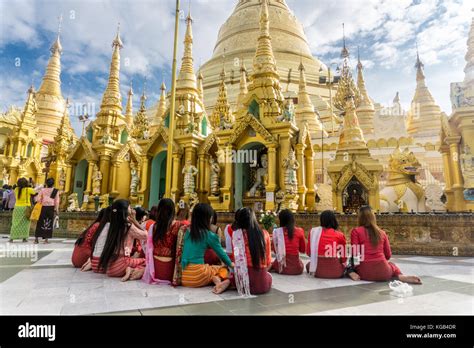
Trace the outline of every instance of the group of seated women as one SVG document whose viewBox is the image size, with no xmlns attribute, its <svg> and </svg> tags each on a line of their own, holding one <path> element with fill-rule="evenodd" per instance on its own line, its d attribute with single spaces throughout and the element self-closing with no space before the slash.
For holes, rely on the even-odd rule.
<svg viewBox="0 0 474 348">
<path fill-rule="evenodd" d="M 230 289 L 235 289 L 243 295 L 268 293 L 272 285 L 272 271 L 284 275 L 299 275 L 305 271 L 316 278 L 335 278 L 349 277 L 353 280 L 384 281 L 395 279 L 414 284 L 421 284 L 420 277 L 403 275 L 396 265 L 390 262 L 391 252 L 389 241 L 385 232 L 377 226 L 375 215 L 369 206 L 359 209 L 359 227 L 352 229 L 350 246 L 346 245 L 346 238 L 339 228 L 336 216 L 332 211 L 324 211 L 320 216 L 320 226 L 311 229 L 306 240 L 304 229 L 295 226 L 295 216 L 290 210 L 284 210 L 279 213 L 280 227 L 274 228 L 272 236 L 260 226 L 252 209 L 243 207 L 235 212 L 234 221 L 225 227 L 224 232 L 217 226 L 217 213 L 207 204 L 199 203 L 193 208 L 190 220 L 187 206 L 180 206 L 177 215 L 174 202 L 169 199 L 161 199 L 157 207 L 152 208 L 149 215 L 141 208 L 132 209 L 127 200 L 117 200 L 109 207 L 101 211 L 96 221 L 82 233 L 76 242 L 72 257 L 72 264 L 84 271 L 90 270 L 112 277 L 121 277 L 123 281 L 140 279 L 149 284 L 166 284 L 175 286 L 198 287 L 213 285 L 213 292 L 218 294 Z M 310 260 L 305 267 L 299 253 L 306 253 Z M 272 262 L 272 250 L 276 256 Z"/>
</svg>

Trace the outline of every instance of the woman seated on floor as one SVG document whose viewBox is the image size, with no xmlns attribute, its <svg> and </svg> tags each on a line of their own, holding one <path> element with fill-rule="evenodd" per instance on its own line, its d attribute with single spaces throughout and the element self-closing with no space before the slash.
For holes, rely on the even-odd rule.
<svg viewBox="0 0 474 348">
<path fill-rule="evenodd" d="M 142 279 L 147 283 L 152 284 L 170 284 L 173 278 L 175 263 L 177 239 L 180 227 L 188 224 L 184 222 L 175 220 L 175 203 L 170 199 L 164 198 L 159 201 L 156 213 L 156 223 L 148 228 L 148 235 L 146 247 L 146 269 Z"/>
<path fill-rule="evenodd" d="M 239 210 L 236 214 L 235 229 L 232 234 L 232 241 L 233 255 L 235 267 L 234 272 L 234 281 L 240 294 L 248 295 L 251 294 L 262 294 L 270 291 L 272 283 L 272 276 L 268 271 L 271 267 L 271 244 L 270 237 L 267 231 L 260 228 L 253 210 L 245 207 Z"/>
<path fill-rule="evenodd" d="M 306 250 L 306 243 L 303 229 L 295 226 L 295 218 L 293 213 L 289 210 L 283 210 L 279 213 L 280 227 L 273 230 L 273 249 L 275 252 L 276 256 L 271 269 L 281 274 L 292 275 L 298 275 L 303 273 L 304 265 L 300 258 L 299 253 L 304 253 Z"/>
<path fill-rule="evenodd" d="M 213 265 L 217 265 L 221 264 L 221 261 L 217 255 L 212 248 L 208 248 L 205 253 L 204 258 L 204 262 L 207 264 Z M 210 230 L 218 236 L 220 243 L 222 247 L 222 241 L 224 238 L 221 228 L 217 225 L 217 215 L 216 211 L 213 211 L 213 215 L 211 223 Z"/>
<path fill-rule="evenodd" d="M 359 226 L 351 231 L 351 242 L 355 260 L 360 258 L 360 265 L 355 264 L 355 271 L 358 276 L 351 276 L 352 279 L 356 280 L 360 279 L 370 281 L 388 281 L 393 279 L 397 279 L 403 282 L 414 284 L 421 284 L 420 278 L 416 276 L 411 276 L 403 275 L 398 267 L 393 263 L 389 261 L 391 257 L 391 247 L 386 233 L 377 225 L 375 215 L 370 206 L 365 206 L 360 209 L 358 219 Z"/>
<path fill-rule="evenodd" d="M 82 271 L 87 271 L 91 269 L 91 259 L 93 247 L 93 242 L 97 239 L 95 238 L 97 231 L 102 230 L 106 223 L 110 221 L 110 215 L 111 207 L 100 210 L 100 211 L 95 221 L 87 228 L 82 233 L 76 241 L 72 255 L 72 262 L 73 266 L 79 268 L 80 266 Z"/>
<path fill-rule="evenodd" d="M 310 262 L 305 266 L 308 272 L 318 278 L 327 278 L 331 279 L 343 277 L 346 266 L 346 239 L 343 233 L 338 230 L 339 225 L 336 216 L 333 211 L 328 210 L 321 212 L 320 221 L 321 226 L 310 230 L 308 237 L 307 254 L 310 257 Z"/>
<path fill-rule="evenodd" d="M 141 228 L 134 215 L 134 211 L 130 206 L 128 201 L 120 199 L 114 202 L 111 207 L 112 208 L 110 221 L 101 232 L 94 249 L 93 256 L 100 255 L 99 261 L 97 266 L 98 270 L 105 272 L 109 277 L 122 277 L 122 281 L 141 279 L 145 266 L 145 258 L 132 258 L 131 254 L 134 238 L 142 241 L 147 239 L 147 232 Z"/>
<path fill-rule="evenodd" d="M 208 204 L 199 203 L 193 209 L 190 228 L 185 231 L 183 238 L 182 254 L 181 259 L 182 271 L 180 284 L 184 286 L 196 288 L 214 284 L 213 292 L 217 294 L 224 292 L 230 284 L 228 267 L 232 268 L 233 264 L 220 244 L 218 236 L 210 230 L 213 210 Z M 227 266 L 215 265 L 211 265 L 204 263 L 204 255 L 207 248 L 212 248 L 219 257 Z"/>
</svg>

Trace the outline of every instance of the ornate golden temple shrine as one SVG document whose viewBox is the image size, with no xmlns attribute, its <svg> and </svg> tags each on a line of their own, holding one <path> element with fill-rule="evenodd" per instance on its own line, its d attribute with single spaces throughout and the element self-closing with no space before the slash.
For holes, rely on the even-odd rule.
<svg viewBox="0 0 474 348">
<path fill-rule="evenodd" d="M 23 110 L 12 108 L 0 116 L 0 131 L 3 143 L 2 168 L 3 182 L 12 184 L 21 176 L 30 177 L 41 184 L 47 176 L 52 176 L 63 193 L 65 205 L 69 211 L 92 210 L 98 205 L 105 206 L 114 198 L 130 199 L 133 204 L 149 207 L 157 204 L 166 191 L 167 162 L 172 164 L 170 194 L 175 201 L 208 202 L 218 211 L 231 211 L 243 206 L 269 210 L 286 208 L 309 212 L 329 208 L 350 213 L 365 203 L 383 211 L 465 210 L 472 208 L 472 153 L 474 131 L 471 126 L 474 115 L 472 99 L 474 48 L 472 28 L 468 45 L 466 80 L 453 86 L 453 115 L 448 118 L 437 106 L 426 85 L 421 59 L 417 58 L 417 86 L 410 111 L 406 114 L 401 110 L 398 94 L 394 101 L 395 115 L 385 116 L 383 107 L 370 98 L 366 88 L 360 58 L 357 67 L 357 83 L 353 79 L 348 59 L 349 53 L 344 43 L 340 76 L 336 80 L 330 69 L 311 55 L 303 29 L 283 0 L 240 0 L 233 13 L 222 27 L 213 57 L 196 73 L 194 69 L 192 19 L 188 13 L 184 41 L 184 51 L 176 83 L 174 134 L 170 140 L 170 96 L 163 83 L 158 103 L 147 110 L 145 89 L 141 95 L 138 110 L 134 111 L 132 86 L 127 94 L 125 110 L 120 89 L 120 55 L 124 46 L 118 30 L 112 44 L 112 54 L 108 80 L 97 115 L 78 139 L 71 127 L 67 103 L 61 94 L 60 63 L 62 49 L 58 35 L 51 48 L 51 54 L 41 86 L 37 92 L 31 86 Z M 394 134 L 384 134 L 386 127 L 394 129 Z M 446 206 L 442 201 L 443 189 L 447 200 Z M 173 153 L 166 151 L 171 140 Z M 415 179 L 421 174 L 421 184 Z"/>
</svg>

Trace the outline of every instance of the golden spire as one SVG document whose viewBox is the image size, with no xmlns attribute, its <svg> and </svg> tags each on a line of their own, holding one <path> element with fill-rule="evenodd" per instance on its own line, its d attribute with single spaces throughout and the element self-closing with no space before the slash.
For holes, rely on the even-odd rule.
<svg viewBox="0 0 474 348">
<path fill-rule="evenodd" d="M 192 49 L 193 43 L 192 24 L 193 20 L 189 12 L 186 21 L 186 30 L 184 42 L 184 51 L 183 56 L 176 87 L 179 91 L 179 89 L 192 89 L 197 90 L 196 83 L 196 77 L 194 71 L 193 62 L 194 62 Z"/>
<path fill-rule="evenodd" d="M 203 76 L 201 72 L 202 71 L 199 71 L 198 76 L 197 91 L 198 89 L 199 98 L 200 98 L 203 103 L 204 101 L 204 95 L 203 80 Z"/>
<path fill-rule="evenodd" d="M 120 115 L 122 111 L 122 99 L 120 91 L 120 50 L 123 46 L 120 36 L 120 22 L 117 29 L 117 33 L 112 43 L 113 52 L 110 67 L 109 77 L 107 86 L 105 91 L 103 97 L 99 113 L 107 112 L 109 111 L 118 113 Z"/>
<path fill-rule="evenodd" d="M 74 133 L 71 127 L 70 119 L 69 114 L 69 106 L 70 108 L 69 98 L 66 98 L 63 116 L 61 119 L 60 127 L 58 128 L 56 136 L 54 138 L 54 142 L 51 146 L 54 155 L 58 157 L 62 156 L 63 158 L 67 155 L 67 151 L 74 137 Z"/>
<path fill-rule="evenodd" d="M 260 13 L 260 32 L 257 45 L 257 48 L 253 63 L 254 69 L 253 75 L 256 76 L 263 73 L 270 73 L 274 74 L 278 78 L 279 78 L 276 67 L 276 64 L 274 56 L 271 42 L 269 17 L 268 6 L 267 0 L 262 0 L 262 3 Z"/>
<path fill-rule="evenodd" d="M 228 101 L 227 89 L 225 81 L 226 76 L 224 67 L 223 67 L 220 75 L 221 79 L 220 87 L 219 88 L 218 97 L 215 105 L 210 119 L 211 125 L 214 129 L 222 128 L 223 123 L 228 123 L 232 118 L 230 109 L 230 105 Z M 228 128 L 227 126 L 223 128 Z"/>
<path fill-rule="evenodd" d="M 305 68 L 301 59 L 299 67 L 300 76 L 299 80 L 298 103 L 295 111 L 297 124 L 303 124 L 307 123 L 309 128 L 310 132 L 321 131 L 323 127 L 315 112 L 315 108 L 306 89 L 307 85 L 306 83 Z"/>
<path fill-rule="evenodd" d="M 372 101 L 369 96 L 366 88 L 365 81 L 363 74 L 363 67 L 362 63 L 360 59 L 360 53 L 358 48 L 358 59 L 357 70 L 358 74 L 357 79 L 357 86 L 360 92 L 361 99 L 361 103 L 360 107 L 368 108 L 373 109 L 374 107 Z"/>
<path fill-rule="evenodd" d="M 248 92 L 247 81 L 247 72 L 243 58 L 241 58 L 240 76 L 239 93 L 237 99 L 237 105 L 238 107 L 243 106 L 244 102 L 244 100 Z"/>
<path fill-rule="evenodd" d="M 149 122 L 148 118 L 146 114 L 146 102 L 147 98 L 145 93 L 145 89 L 146 79 L 145 81 L 142 95 L 140 99 L 140 107 L 138 111 L 134 120 L 133 128 L 131 136 L 135 138 L 141 140 L 149 138 Z"/>
<path fill-rule="evenodd" d="M 61 74 L 61 66 L 60 57 L 62 53 L 62 47 L 60 41 L 60 37 L 62 18 L 62 14 L 59 18 L 58 32 L 57 36 L 50 49 L 51 53 L 43 79 L 42 83 L 38 91 L 39 94 L 44 94 L 56 96 L 62 98 L 60 74 Z"/>
<path fill-rule="evenodd" d="M 125 117 L 125 121 L 128 127 L 131 128 L 133 125 L 133 94 L 134 96 L 133 89 L 133 83 L 131 82 L 129 90 L 127 94 L 128 96 L 127 100 Z"/>
<path fill-rule="evenodd" d="M 37 124 L 35 115 L 37 111 L 37 106 L 35 98 L 36 93 L 32 84 L 28 90 L 28 94 L 27 98 L 21 117 L 19 124 L 19 129 L 24 130 L 28 128 L 34 128 Z"/>
<path fill-rule="evenodd" d="M 161 92 L 160 97 L 154 124 L 161 124 L 162 121 L 167 109 L 166 100 L 166 86 L 164 82 L 163 81 L 160 88 Z"/>
<path fill-rule="evenodd" d="M 408 134 L 416 137 L 419 136 L 437 136 L 441 129 L 441 110 L 436 103 L 425 82 L 425 75 L 423 69 L 424 65 L 420 58 L 417 45 L 417 52 L 415 68 L 417 69 L 416 78 L 416 87 L 415 94 L 412 100 L 410 109 L 408 113 L 407 122 L 407 128 Z"/>
<path fill-rule="evenodd" d="M 360 93 L 354 82 L 349 64 L 349 59 L 350 55 L 345 43 L 345 37 L 344 37 L 342 53 L 343 61 L 342 71 L 337 90 L 334 103 L 335 107 L 341 111 L 344 119 L 342 128 L 340 135 L 338 147 L 338 151 L 352 149 L 366 149 L 367 147 L 359 122 L 356 110 L 360 103 Z"/>
<path fill-rule="evenodd" d="M 418 47 L 418 44 L 416 44 L 417 56 L 415 67 L 417 70 L 416 78 L 417 84 L 421 85 L 420 86 L 425 84 L 424 65 L 420 59 Z"/>
</svg>

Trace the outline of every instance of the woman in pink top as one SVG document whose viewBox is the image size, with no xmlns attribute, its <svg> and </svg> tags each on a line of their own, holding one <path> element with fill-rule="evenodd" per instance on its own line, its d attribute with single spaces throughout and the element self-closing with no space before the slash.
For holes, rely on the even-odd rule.
<svg viewBox="0 0 474 348">
<path fill-rule="evenodd" d="M 94 250 L 94 255 L 100 251 L 96 248 L 101 248 L 100 257 L 98 264 L 98 269 L 111 277 L 122 277 L 122 281 L 132 280 L 136 280 L 141 278 L 144 272 L 145 264 L 145 258 L 132 258 L 131 255 L 134 240 L 145 241 L 147 237 L 147 233 L 136 220 L 134 216 L 134 211 L 126 200 L 116 200 L 111 207 L 111 213 L 110 224 L 107 231 L 103 245 L 98 241 Z"/>
<path fill-rule="evenodd" d="M 36 198 L 36 203 L 42 204 L 42 207 L 39 219 L 36 224 L 35 237 L 35 244 L 39 243 L 38 242 L 38 238 L 40 237 L 44 239 L 44 243 L 48 243 L 48 239 L 52 237 L 53 232 L 54 218 L 58 215 L 59 209 L 60 199 L 58 190 L 54 188 L 54 179 L 49 177 L 46 181 L 46 187 L 42 189 L 39 193 Z"/>
<path fill-rule="evenodd" d="M 351 275 L 352 280 L 358 280 L 358 278 L 369 281 L 387 281 L 393 279 L 397 279 L 406 283 L 421 284 L 420 278 L 416 276 L 411 276 L 403 275 L 398 267 L 393 263 L 389 261 L 392 255 L 389 241 L 385 232 L 377 226 L 375 214 L 369 206 L 365 206 L 360 209 L 358 219 L 359 226 L 351 231 L 351 242 L 354 253 L 356 257 L 360 257 L 360 264 L 355 266 L 355 270 L 359 277 Z"/>
</svg>

